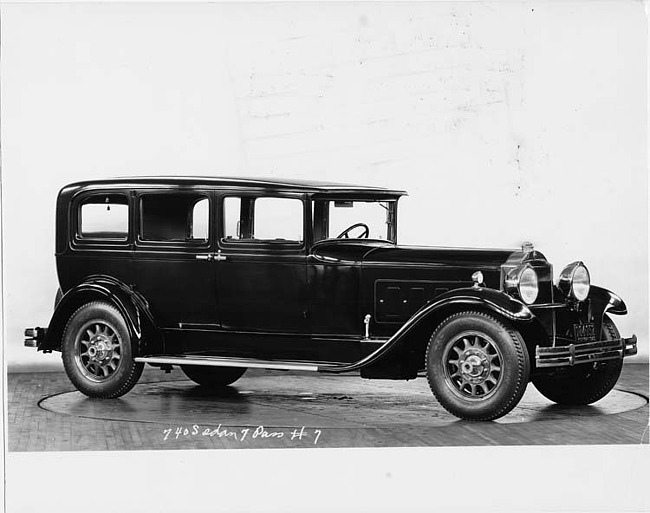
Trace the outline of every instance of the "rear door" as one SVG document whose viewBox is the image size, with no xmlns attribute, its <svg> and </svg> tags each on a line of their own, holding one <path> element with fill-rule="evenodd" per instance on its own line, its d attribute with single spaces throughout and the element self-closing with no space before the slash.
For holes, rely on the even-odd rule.
<svg viewBox="0 0 650 513">
<path fill-rule="evenodd" d="M 135 198 L 136 248 L 134 255 L 134 269 L 138 291 L 149 301 L 151 310 L 157 321 L 165 328 L 183 328 L 214 329 L 219 327 L 220 323 L 216 293 L 216 265 L 209 259 L 213 251 L 214 239 L 212 232 L 214 213 L 214 197 L 212 191 L 200 189 L 182 190 L 139 190 Z"/>
</svg>

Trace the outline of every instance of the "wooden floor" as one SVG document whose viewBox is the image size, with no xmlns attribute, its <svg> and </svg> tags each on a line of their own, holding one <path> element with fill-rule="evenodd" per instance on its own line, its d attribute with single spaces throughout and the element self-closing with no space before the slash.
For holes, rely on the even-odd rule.
<svg viewBox="0 0 650 513">
<path fill-rule="evenodd" d="M 265 371 L 250 371 L 228 391 L 214 394 L 195 386 L 178 370 L 168 374 L 149 368 L 131 393 L 118 400 L 90 400 L 76 391 L 62 372 L 8 374 L 8 451 L 52 451 L 298 447 L 372 447 L 597 444 L 648 444 L 648 364 L 626 365 L 615 391 L 591 407 L 571 408 L 557 406 L 542 398 L 531 384 L 519 407 L 498 422 L 474 423 L 459 421 L 444 411 L 433 399 L 423 378 L 411 382 L 369 381 L 353 376 L 338 377 Z"/>
</svg>

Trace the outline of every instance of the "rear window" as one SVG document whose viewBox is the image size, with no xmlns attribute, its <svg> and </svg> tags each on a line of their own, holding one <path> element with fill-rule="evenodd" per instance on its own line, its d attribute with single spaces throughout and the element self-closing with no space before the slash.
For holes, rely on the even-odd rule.
<svg viewBox="0 0 650 513">
<path fill-rule="evenodd" d="M 145 241 L 198 242 L 206 242 L 209 237 L 209 198 L 203 194 L 197 193 L 155 194 L 143 195 L 140 200 L 140 238 Z"/>
<path fill-rule="evenodd" d="M 128 236 L 129 216 L 128 199 L 126 195 L 118 194 L 102 194 L 91 196 L 83 200 L 79 208 L 78 235 L 83 239 L 126 240 Z"/>
</svg>

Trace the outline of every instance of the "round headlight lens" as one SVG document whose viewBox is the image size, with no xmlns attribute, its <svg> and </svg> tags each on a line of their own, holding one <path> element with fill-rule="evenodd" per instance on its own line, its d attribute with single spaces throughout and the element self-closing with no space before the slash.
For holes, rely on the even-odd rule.
<svg viewBox="0 0 650 513">
<path fill-rule="evenodd" d="M 584 265 L 578 265 L 574 270 L 572 277 L 571 284 L 573 296 L 579 301 L 584 301 L 588 296 L 590 288 L 590 277 L 588 271 Z"/>
<path fill-rule="evenodd" d="M 539 292 L 537 275 L 534 269 L 530 267 L 526 267 L 520 274 L 518 287 L 519 295 L 525 304 L 532 304 L 536 300 Z"/>
</svg>

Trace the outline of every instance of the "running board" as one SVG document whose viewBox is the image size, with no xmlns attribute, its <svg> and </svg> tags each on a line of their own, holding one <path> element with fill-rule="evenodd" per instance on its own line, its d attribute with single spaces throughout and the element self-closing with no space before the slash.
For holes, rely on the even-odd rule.
<svg viewBox="0 0 650 513">
<path fill-rule="evenodd" d="M 311 371 L 315 372 L 327 369 L 333 369 L 344 364 L 317 362 L 285 361 L 227 357 L 191 355 L 193 356 L 152 356 L 136 357 L 134 362 L 146 363 L 158 365 L 191 365 L 221 367 L 261 368 L 265 369 L 278 370 Z"/>
</svg>

